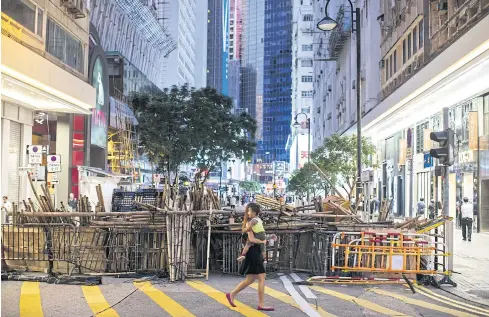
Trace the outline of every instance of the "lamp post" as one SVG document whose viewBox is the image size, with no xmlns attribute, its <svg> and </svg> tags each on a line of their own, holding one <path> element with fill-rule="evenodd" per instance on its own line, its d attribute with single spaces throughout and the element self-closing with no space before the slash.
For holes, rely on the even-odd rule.
<svg viewBox="0 0 489 317">
<path fill-rule="evenodd" d="M 361 47 L 360 18 L 360 9 L 356 7 L 354 15 L 353 5 L 351 0 L 348 0 L 351 8 L 351 16 L 352 22 L 355 22 L 354 27 L 352 25 L 352 33 L 356 33 L 356 95 L 357 117 L 357 169 L 356 192 L 357 200 L 362 192 L 361 174 L 362 162 L 362 148 L 361 125 L 361 120 L 362 118 L 360 101 L 361 97 L 360 85 L 361 79 Z M 331 31 L 335 29 L 338 23 L 328 15 L 328 7 L 330 0 L 327 0 L 325 8 L 325 16 L 317 25 L 317 29 L 324 31 Z"/>
<path fill-rule="evenodd" d="M 308 157 L 308 162 L 310 162 L 311 138 L 310 140 L 311 135 L 310 126 L 310 119 L 306 113 L 303 112 L 297 113 L 294 119 L 295 121 L 293 125 L 297 130 L 301 125 L 297 120 L 298 118 L 301 114 L 305 116 L 308 130 L 308 151 L 307 149 Z M 298 150 L 298 138 L 297 140 L 297 152 Z M 298 163 L 297 161 L 297 165 L 298 167 Z"/>
</svg>

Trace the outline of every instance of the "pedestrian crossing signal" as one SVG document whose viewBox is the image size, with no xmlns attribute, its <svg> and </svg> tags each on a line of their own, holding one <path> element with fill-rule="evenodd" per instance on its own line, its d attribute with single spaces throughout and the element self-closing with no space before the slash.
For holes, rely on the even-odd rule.
<svg viewBox="0 0 489 317">
<path fill-rule="evenodd" d="M 455 135 L 453 130 L 449 128 L 443 131 L 435 132 L 430 132 L 430 139 L 438 143 L 440 147 L 436 148 L 430 150 L 430 155 L 435 158 L 438 158 L 440 165 L 450 166 L 454 164 L 454 151 Z"/>
</svg>

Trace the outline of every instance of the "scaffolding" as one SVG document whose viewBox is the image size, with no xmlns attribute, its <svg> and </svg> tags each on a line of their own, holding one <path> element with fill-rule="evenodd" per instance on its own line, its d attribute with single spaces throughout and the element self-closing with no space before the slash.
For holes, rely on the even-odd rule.
<svg viewBox="0 0 489 317">
<path fill-rule="evenodd" d="M 115 99 L 115 124 L 116 132 L 109 134 L 108 141 L 108 160 L 111 171 L 123 174 L 136 176 L 140 174 L 140 167 L 137 149 L 134 117 L 130 112 L 130 110 L 126 104 Z"/>
</svg>

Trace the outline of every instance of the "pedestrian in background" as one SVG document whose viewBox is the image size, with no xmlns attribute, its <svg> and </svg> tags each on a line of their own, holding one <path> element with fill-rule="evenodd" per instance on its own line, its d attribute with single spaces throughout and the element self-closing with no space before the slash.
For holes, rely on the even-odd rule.
<svg viewBox="0 0 489 317">
<path fill-rule="evenodd" d="M 463 241 L 467 240 L 468 237 L 468 241 L 471 241 L 472 230 L 472 226 L 474 217 L 474 210 L 473 206 L 469 201 L 468 197 L 464 197 L 463 202 L 461 208 L 461 217 L 462 231 Z"/>
<path fill-rule="evenodd" d="M 416 213 L 418 217 L 423 217 L 425 215 L 426 205 L 422 196 L 417 204 L 417 213 Z"/>
<path fill-rule="evenodd" d="M 12 212 L 12 203 L 9 201 L 7 196 L 3 196 L 3 202 L 1 208 L 2 223 L 5 224 L 9 223 L 9 217 L 8 213 L 11 212 Z"/>
<path fill-rule="evenodd" d="M 235 209 L 237 201 L 235 196 L 232 196 L 230 200 L 230 205 L 233 210 Z"/>
<path fill-rule="evenodd" d="M 430 204 L 428 208 L 429 212 L 429 219 L 435 219 L 435 218 L 437 215 L 436 207 L 435 205 L 435 201 L 432 199 L 431 198 Z"/>
</svg>

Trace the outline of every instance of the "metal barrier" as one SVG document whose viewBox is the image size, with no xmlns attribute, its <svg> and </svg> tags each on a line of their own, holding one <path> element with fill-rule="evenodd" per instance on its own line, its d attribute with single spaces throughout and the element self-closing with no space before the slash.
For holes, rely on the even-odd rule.
<svg viewBox="0 0 489 317">
<path fill-rule="evenodd" d="M 22 225 L 2 225 L 2 262 L 11 267 L 21 267 L 29 269 L 42 270 L 47 269 L 48 273 L 59 272 L 69 274 L 74 272 L 121 273 L 147 271 L 159 272 L 167 270 L 166 231 L 140 228 L 136 229 L 120 229 L 110 228 L 106 229 L 86 227 L 77 227 L 67 224 L 24 224 Z"/>
<path fill-rule="evenodd" d="M 373 232 L 341 232 L 336 234 L 332 246 L 337 252 L 333 252 L 332 263 L 332 270 L 338 269 L 349 272 L 403 273 L 428 274 L 435 274 L 436 270 L 432 264 L 435 256 L 447 256 L 447 253 L 437 253 L 439 244 L 444 250 L 445 246 L 443 242 L 433 241 L 429 234 L 417 233 L 411 233 L 389 232 L 385 233 Z M 337 240 L 341 240 L 350 235 L 361 237 L 354 239 L 350 239 L 349 243 L 336 243 Z M 344 254 L 344 258 L 339 258 L 337 254 Z"/>
</svg>

